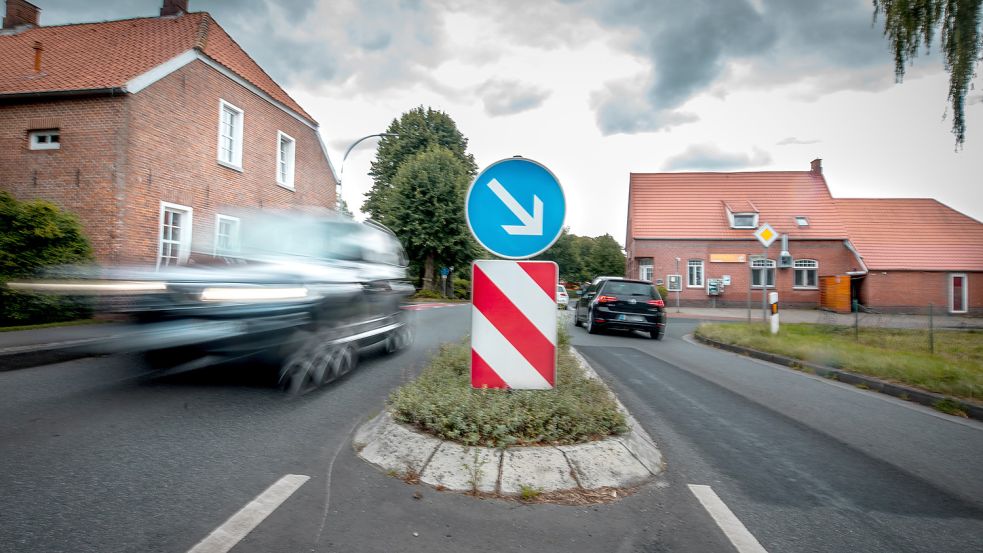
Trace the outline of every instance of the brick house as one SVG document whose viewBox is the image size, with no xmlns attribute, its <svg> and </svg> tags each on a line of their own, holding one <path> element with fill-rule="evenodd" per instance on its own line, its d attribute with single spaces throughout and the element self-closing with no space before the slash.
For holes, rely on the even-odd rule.
<svg viewBox="0 0 983 553">
<path fill-rule="evenodd" d="M 782 306 L 802 308 L 828 307 L 848 311 L 854 299 L 868 308 L 885 311 L 924 311 L 930 303 L 954 313 L 983 313 L 983 224 L 932 200 L 845 200 L 832 198 L 817 158 L 808 171 L 709 173 L 631 173 L 626 242 L 628 275 L 668 285 L 670 275 L 680 275 L 681 287 L 678 297 L 681 305 L 733 307 L 760 306 L 762 290 L 778 292 Z M 766 222 L 783 237 L 765 251 L 752 232 Z M 712 282 L 721 282 L 719 295 L 710 295 Z M 842 290 L 842 302 L 835 302 L 836 290 Z M 667 303 L 675 303 L 678 294 L 672 292 Z"/>
<path fill-rule="evenodd" d="M 235 250 L 240 221 L 229 214 L 236 208 L 319 206 L 333 209 L 336 204 L 336 178 L 318 131 L 318 123 L 253 61 L 207 13 L 187 13 L 187 0 L 165 0 L 159 17 L 41 27 L 38 8 L 23 0 L 9 0 L 0 39 L 0 188 L 23 200 L 45 199 L 79 215 L 100 263 L 148 263 L 162 265 L 186 262 L 191 251 Z"/>
</svg>

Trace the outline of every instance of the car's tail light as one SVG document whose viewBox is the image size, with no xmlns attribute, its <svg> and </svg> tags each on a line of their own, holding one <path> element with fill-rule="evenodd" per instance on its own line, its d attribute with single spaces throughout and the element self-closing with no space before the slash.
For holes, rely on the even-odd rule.
<svg viewBox="0 0 983 553">
<path fill-rule="evenodd" d="M 660 299 L 655 299 L 657 300 L 651 300 L 647 301 L 648 304 L 653 306 L 655 307 L 664 308 L 665 306 L 664 300 Z"/>
<path fill-rule="evenodd" d="M 602 295 L 598 297 L 598 303 L 605 303 L 618 301 L 618 297 L 613 296 Z"/>
</svg>

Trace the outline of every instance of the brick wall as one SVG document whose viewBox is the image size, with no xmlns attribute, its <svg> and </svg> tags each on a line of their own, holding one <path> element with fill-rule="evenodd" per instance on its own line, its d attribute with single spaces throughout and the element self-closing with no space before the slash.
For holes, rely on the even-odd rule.
<svg viewBox="0 0 983 553">
<path fill-rule="evenodd" d="M 128 254 L 125 262 L 153 262 L 157 253 L 161 201 L 193 207 L 194 249 L 210 250 L 213 244 L 216 213 L 228 212 L 230 207 L 283 208 L 302 205 L 335 208 L 335 183 L 314 130 L 200 61 L 196 61 L 132 96 L 129 101 L 129 139 L 123 219 L 125 226 L 124 250 Z M 242 172 L 220 165 L 217 160 L 217 140 L 220 98 L 243 110 L 243 137 Z M 276 169 L 278 129 L 296 139 L 294 191 L 276 184 Z"/>
<path fill-rule="evenodd" d="M 667 279 L 667 275 L 676 272 L 675 258 L 680 257 L 679 272 L 683 280 L 683 289 L 680 293 L 680 305 L 709 306 L 712 302 L 705 288 L 687 288 L 687 261 L 700 259 L 704 261 L 704 278 L 719 278 L 729 274 L 732 282 L 716 300 L 717 307 L 742 307 L 747 305 L 748 296 L 749 268 L 747 263 L 710 262 L 710 254 L 742 254 L 749 255 L 763 253 L 763 247 L 755 240 L 741 241 L 686 240 L 635 240 L 630 249 L 632 256 L 629 260 L 629 277 L 639 278 L 639 260 L 652 258 L 654 270 L 653 279 Z M 795 259 L 812 259 L 819 262 L 818 276 L 836 275 L 859 269 L 857 260 L 846 248 L 842 241 L 804 241 L 790 240 L 790 252 Z M 794 288 L 794 269 L 775 268 L 775 287 L 767 291 L 778 291 L 780 304 L 786 307 L 815 308 L 819 306 L 819 290 Z M 761 288 L 753 288 L 752 293 L 752 305 L 756 306 L 761 304 Z M 769 258 L 777 261 L 779 246 L 776 242 L 769 250 Z M 675 302 L 675 293 L 670 293 L 670 303 Z"/>
<path fill-rule="evenodd" d="M 117 96 L 80 98 L 65 100 L 37 101 L 0 104 L 0 189 L 10 192 L 20 200 L 45 199 L 77 215 L 86 230 L 98 259 L 106 261 L 118 260 L 120 253 L 115 239 L 119 230 L 115 225 L 117 210 L 116 196 L 123 162 L 124 149 L 120 130 L 124 122 L 125 98 Z M 29 150 L 28 131 L 58 127 L 62 146 L 56 150 Z"/>
<path fill-rule="evenodd" d="M 933 305 L 936 313 L 948 312 L 950 299 L 950 272 L 884 271 L 871 271 L 864 279 L 860 289 L 860 302 L 879 311 L 917 313 L 925 312 L 929 304 Z M 983 315 L 983 273 L 966 272 L 968 287 L 968 306 L 970 315 Z"/>
<path fill-rule="evenodd" d="M 193 239 L 197 248 L 210 249 L 214 241 L 215 214 L 232 207 L 279 208 L 304 205 L 335 208 L 335 182 L 314 130 L 198 60 L 133 95 L 0 104 L 0 188 L 23 200 L 44 198 L 78 215 L 92 241 L 97 259 L 103 263 L 155 263 L 158 250 L 161 201 L 193 207 Z M 242 172 L 217 163 L 217 140 L 220 98 L 244 110 Z M 294 191 L 278 185 L 276 179 L 277 130 L 296 139 Z M 28 131 L 34 128 L 58 127 L 62 133 L 60 150 L 28 150 Z"/>
</svg>

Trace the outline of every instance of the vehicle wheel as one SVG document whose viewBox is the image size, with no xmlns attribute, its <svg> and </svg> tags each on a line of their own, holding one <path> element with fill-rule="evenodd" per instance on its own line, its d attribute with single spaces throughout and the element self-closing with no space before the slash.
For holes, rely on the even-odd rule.
<svg viewBox="0 0 983 553">
<path fill-rule="evenodd" d="M 575 310 L 574 317 L 574 325 L 577 327 L 582 327 L 583 323 L 580 320 Z"/>
<path fill-rule="evenodd" d="M 597 334 L 599 331 L 593 321 L 593 315 L 590 311 L 587 314 L 586 329 L 589 334 Z"/>
<path fill-rule="evenodd" d="M 655 340 L 662 340 L 664 336 L 664 333 L 660 333 L 656 330 L 651 330 L 653 331 L 649 331 L 650 339 Z"/>
<path fill-rule="evenodd" d="M 288 357 L 281 366 L 278 382 L 280 389 L 292 397 L 303 395 L 319 387 L 321 383 L 316 373 L 315 358 L 311 349 L 304 347 Z"/>
<path fill-rule="evenodd" d="M 349 373 L 358 365 L 358 351 L 355 345 L 350 344 L 342 348 L 340 355 L 339 370 L 339 374 L 342 375 Z"/>
</svg>

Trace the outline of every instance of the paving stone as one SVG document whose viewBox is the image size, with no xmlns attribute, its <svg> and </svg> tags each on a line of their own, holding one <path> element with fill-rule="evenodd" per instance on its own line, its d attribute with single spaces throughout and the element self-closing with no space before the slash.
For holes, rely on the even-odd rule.
<svg viewBox="0 0 983 553">
<path fill-rule="evenodd" d="M 626 435 L 617 438 L 653 475 L 657 475 L 665 469 L 665 463 L 661 453 L 659 450 L 643 431 L 635 430 Z"/>
<path fill-rule="evenodd" d="M 620 439 L 607 439 L 599 442 L 557 447 L 566 454 L 567 459 L 576 472 L 581 488 L 592 489 L 604 487 L 621 487 L 639 484 L 652 477 L 651 473 L 623 444 Z"/>
<path fill-rule="evenodd" d="M 380 467 L 384 470 L 393 470 L 402 474 L 408 471 L 421 472 L 433 452 L 440 445 L 441 440 L 414 432 L 396 423 L 386 414 L 373 439 L 365 445 L 358 454 L 367 461 Z"/>
<path fill-rule="evenodd" d="M 472 479 L 477 476 L 477 491 L 495 493 L 501 454 L 500 450 L 480 447 L 470 447 L 446 441 L 439 446 L 421 476 L 421 481 L 436 486 L 442 486 L 453 491 L 472 491 L 474 483 Z"/>
<path fill-rule="evenodd" d="M 500 489 L 500 493 L 507 495 L 517 495 L 521 493 L 523 485 L 531 486 L 541 491 L 552 491 L 577 488 L 577 484 L 571 475 L 571 470 L 562 451 L 553 447 L 522 447 L 506 449 L 503 456 Z"/>
<path fill-rule="evenodd" d="M 379 414 L 360 426 L 357 430 L 353 438 L 353 445 L 357 452 L 369 443 L 374 440 L 381 429 L 387 417 L 386 412 L 380 412 Z"/>
</svg>

